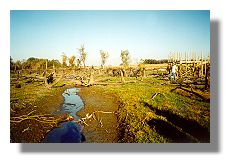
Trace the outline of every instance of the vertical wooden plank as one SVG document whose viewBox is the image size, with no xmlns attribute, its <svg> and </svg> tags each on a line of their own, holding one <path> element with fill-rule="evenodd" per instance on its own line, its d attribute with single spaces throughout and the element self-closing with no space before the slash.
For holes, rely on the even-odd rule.
<svg viewBox="0 0 235 168">
<path fill-rule="evenodd" d="M 187 65 L 188 59 L 188 53 L 186 53 L 186 59 L 185 63 L 186 69 L 186 77 L 188 73 L 187 74 L 188 69 Z"/>
<path fill-rule="evenodd" d="M 192 56 L 192 76 L 196 76 L 194 75 L 195 69 L 195 51 Z"/>
<path fill-rule="evenodd" d="M 207 64 L 207 71 L 205 71 L 205 91 L 207 89 L 209 84 L 208 80 L 209 76 L 208 74 L 210 69 L 210 65 L 207 61 L 206 66 Z"/>
<path fill-rule="evenodd" d="M 201 51 L 201 78 L 203 75 L 203 53 Z"/>
<path fill-rule="evenodd" d="M 178 57 L 178 53 L 177 51 L 175 59 L 175 63 L 177 63 Z"/>
<path fill-rule="evenodd" d="M 207 61 L 208 60 L 204 59 L 204 68 L 205 66 L 204 71 L 204 72 L 206 76 L 207 66 Z"/>
<path fill-rule="evenodd" d="M 181 65 L 182 61 L 181 63 L 182 52 L 180 52 L 179 59 L 179 68 L 178 72 L 179 74 L 179 78 L 181 78 L 181 70 L 182 66 Z"/>
</svg>

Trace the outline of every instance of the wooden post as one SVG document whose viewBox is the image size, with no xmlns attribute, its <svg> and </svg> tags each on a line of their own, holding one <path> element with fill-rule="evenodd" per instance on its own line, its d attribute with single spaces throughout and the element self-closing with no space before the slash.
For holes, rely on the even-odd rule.
<svg viewBox="0 0 235 168">
<path fill-rule="evenodd" d="M 203 53 L 201 51 L 201 78 L 203 75 Z"/>
<path fill-rule="evenodd" d="M 205 91 L 208 87 L 208 75 L 210 67 L 209 68 L 209 63 L 206 63 L 207 66 L 208 64 L 207 71 L 205 71 Z"/>
<path fill-rule="evenodd" d="M 179 53 L 178 51 L 177 58 L 176 62 L 178 63 L 180 55 L 180 51 Z"/>
<path fill-rule="evenodd" d="M 170 62 L 171 51 L 170 54 L 168 56 L 168 65 Z"/>
<path fill-rule="evenodd" d="M 205 58 L 204 63 L 205 67 L 204 70 L 206 76 L 207 66 L 207 60 Z"/>
<path fill-rule="evenodd" d="M 191 60 L 192 62 L 192 76 L 194 76 L 195 67 L 195 63 L 194 59 L 195 55 L 195 52 L 193 52 Z"/>
<path fill-rule="evenodd" d="M 188 57 L 189 53 L 186 53 L 186 77 L 188 74 Z"/>
<path fill-rule="evenodd" d="M 180 65 L 179 63 L 178 74 L 180 75 L 178 75 L 180 79 L 181 77 L 181 66 L 182 62 L 181 59 L 182 53 L 179 54 L 179 59 Z"/>
<path fill-rule="evenodd" d="M 186 63 L 186 51 L 185 53 L 185 62 L 184 60 L 185 65 L 184 63 L 185 68 L 183 69 L 185 69 L 185 73 L 183 74 L 185 74 L 187 70 Z"/>
<path fill-rule="evenodd" d="M 171 61 L 171 51 L 168 57 L 168 63 L 172 62 Z"/>
<path fill-rule="evenodd" d="M 196 76 L 197 72 L 197 63 L 198 65 L 197 60 L 197 51 L 195 54 L 195 67 L 194 76 Z"/>
</svg>

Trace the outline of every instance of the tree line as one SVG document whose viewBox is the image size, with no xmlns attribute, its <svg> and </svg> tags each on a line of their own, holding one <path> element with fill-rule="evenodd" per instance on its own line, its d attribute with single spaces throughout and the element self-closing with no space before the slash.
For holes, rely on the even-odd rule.
<svg viewBox="0 0 235 168">
<path fill-rule="evenodd" d="M 168 59 L 157 60 L 155 59 L 145 59 L 141 62 L 143 62 L 143 64 L 157 64 L 168 63 Z"/>
<path fill-rule="evenodd" d="M 59 60 L 54 60 L 56 59 L 51 60 L 31 57 L 26 60 L 21 60 L 13 61 L 12 57 L 10 57 L 10 70 L 14 70 L 31 69 L 37 69 L 35 70 L 44 69 L 48 69 L 46 68 L 53 69 L 55 67 L 61 67 L 61 62 L 60 64 Z"/>
<path fill-rule="evenodd" d="M 13 61 L 12 57 L 10 57 L 10 70 L 34 69 L 37 70 L 44 69 L 65 68 L 69 68 L 67 67 L 74 68 L 76 67 L 81 68 L 83 65 L 84 69 L 86 66 L 86 62 L 88 55 L 83 44 L 81 47 L 77 48 L 78 54 L 78 58 L 74 55 L 70 56 L 66 55 L 67 54 L 63 52 L 61 56 L 62 62 L 62 63 L 58 60 L 54 59 L 52 60 L 40 58 L 37 58 L 31 57 L 26 60 L 21 60 Z M 128 67 L 130 63 L 131 57 L 129 52 L 126 48 L 126 50 L 121 50 L 121 55 L 120 53 L 121 62 L 122 60 L 121 66 L 126 67 Z M 141 60 L 141 64 L 157 64 L 166 63 L 169 61 L 166 59 L 159 60 L 153 59 L 143 59 L 145 60 Z M 101 67 L 104 68 L 108 58 L 109 58 L 109 53 L 106 51 L 100 50 Z"/>
<path fill-rule="evenodd" d="M 70 67 L 73 68 L 77 67 L 79 68 L 83 66 L 85 69 L 86 65 L 86 61 L 88 56 L 88 54 L 85 49 L 84 45 L 81 45 L 81 47 L 77 48 L 78 52 L 79 53 L 78 58 L 74 55 L 70 56 L 66 55 L 67 54 L 63 52 L 61 56 L 62 62 L 62 63 L 58 60 L 54 59 L 52 60 L 40 58 L 41 59 L 37 58 L 31 57 L 26 60 L 21 60 L 13 61 L 12 57 L 10 57 L 10 70 L 35 69 L 37 70 L 42 69 L 47 69 L 61 68 L 59 67 L 66 68 Z M 122 65 L 125 67 L 129 65 L 130 61 L 130 54 L 128 50 L 122 50 L 120 56 L 122 61 Z M 108 58 L 109 58 L 109 53 L 106 51 L 100 50 L 101 67 L 104 68 Z"/>
</svg>

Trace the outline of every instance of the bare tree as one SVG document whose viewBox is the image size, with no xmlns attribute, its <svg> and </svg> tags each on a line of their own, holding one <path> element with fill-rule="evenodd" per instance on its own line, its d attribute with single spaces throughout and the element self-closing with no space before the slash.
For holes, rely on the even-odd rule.
<svg viewBox="0 0 235 168">
<path fill-rule="evenodd" d="M 14 63 L 12 57 L 10 55 L 10 70 L 14 70 Z"/>
<path fill-rule="evenodd" d="M 15 71 L 18 70 L 22 69 L 22 62 L 19 60 L 18 60 L 12 65 L 14 65 L 14 69 Z"/>
<path fill-rule="evenodd" d="M 104 70 L 104 66 L 106 62 L 108 57 L 109 57 L 109 53 L 102 50 L 100 50 L 101 60 L 101 65 Z"/>
<path fill-rule="evenodd" d="M 35 63 L 35 68 L 36 70 L 43 69 L 43 66 L 46 65 L 45 67 L 47 66 L 46 63 L 47 65 L 47 60 L 41 59 L 36 62 Z M 46 68 L 46 69 L 47 69 L 48 68 Z"/>
<path fill-rule="evenodd" d="M 80 54 L 80 58 L 81 62 L 83 62 L 84 67 L 85 69 L 85 64 L 87 57 L 87 52 L 85 52 L 85 49 L 83 44 L 79 50 Z"/>
<path fill-rule="evenodd" d="M 74 55 L 70 57 L 69 60 L 69 65 L 72 67 L 76 66 L 75 65 L 75 61 L 76 57 Z"/>
<path fill-rule="evenodd" d="M 68 58 L 66 54 L 63 52 L 62 55 L 62 63 L 63 67 L 67 67 L 67 62 Z"/>
<path fill-rule="evenodd" d="M 138 65 L 139 70 L 141 73 L 142 79 L 142 81 L 144 77 L 145 79 L 146 75 L 146 68 L 143 60 L 141 59 Z"/>
<path fill-rule="evenodd" d="M 120 58 L 121 56 L 122 63 L 124 67 L 127 67 L 129 65 L 130 59 L 130 55 L 128 50 L 122 50 L 121 53 Z"/>
<path fill-rule="evenodd" d="M 81 60 L 79 59 L 77 59 L 77 67 L 80 68 L 81 64 Z"/>
</svg>

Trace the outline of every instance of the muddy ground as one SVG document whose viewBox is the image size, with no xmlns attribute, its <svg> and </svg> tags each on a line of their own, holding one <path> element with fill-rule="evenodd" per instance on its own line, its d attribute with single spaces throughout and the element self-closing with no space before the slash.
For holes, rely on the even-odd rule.
<svg viewBox="0 0 235 168">
<path fill-rule="evenodd" d="M 26 104 L 26 107 L 21 109 L 12 109 L 11 112 L 11 121 L 17 117 L 21 117 L 25 115 L 29 118 L 27 119 L 24 117 L 25 118 L 24 120 L 20 122 L 11 122 L 11 123 L 10 128 L 10 141 L 14 143 L 37 143 L 42 141 L 42 140 L 49 131 L 58 125 L 57 123 L 61 122 L 66 120 L 67 116 L 66 114 L 60 115 L 54 115 L 54 113 L 58 112 L 60 109 L 63 102 L 63 98 L 61 94 L 62 93 L 64 89 L 62 88 L 56 88 L 53 92 L 53 93 L 48 96 L 44 97 L 41 99 L 39 99 L 31 104 Z M 52 118 L 58 122 L 54 123 L 52 122 L 50 123 L 46 123 L 40 122 L 40 118 L 34 118 L 30 119 L 30 117 L 35 116 L 39 116 L 41 115 L 45 115 L 49 117 L 54 117 Z"/>
<path fill-rule="evenodd" d="M 115 86 L 105 87 L 98 85 L 87 87 L 82 87 L 74 81 L 67 80 L 60 83 L 59 87 L 55 87 L 50 90 L 45 88 L 43 84 L 26 84 L 19 88 L 11 87 L 11 142 L 25 143 L 32 142 L 37 143 L 41 142 L 52 129 L 58 126 L 60 122 L 64 122 L 68 119 L 68 115 L 60 111 L 64 100 L 62 94 L 65 89 L 76 87 L 82 89 L 78 93 L 84 103 L 84 108 L 76 114 L 82 119 L 87 118 L 80 123 L 84 126 L 83 133 L 87 143 L 114 143 L 118 142 L 159 143 L 184 142 L 210 142 L 210 115 L 209 92 L 206 96 L 199 92 L 193 94 L 188 92 L 187 89 L 183 90 L 178 87 L 167 85 L 162 86 L 158 80 L 148 78 L 143 82 Z M 163 96 L 157 96 L 154 100 L 150 97 L 155 93 L 162 93 Z M 44 122 L 44 119 L 36 116 L 45 115 L 51 122 Z M 187 135 L 185 139 L 182 134 L 182 131 Z M 186 138 L 189 136 L 189 140 Z"/>
<path fill-rule="evenodd" d="M 84 107 L 81 111 L 76 114 L 80 116 L 81 117 L 86 117 L 84 116 L 92 114 L 92 118 L 91 119 L 84 121 L 86 122 L 83 132 L 84 136 L 85 134 L 86 142 L 91 143 L 115 143 L 119 141 L 120 137 L 120 130 L 118 120 L 118 116 L 117 112 L 120 104 L 119 98 L 112 94 L 104 94 L 102 89 L 95 87 L 83 87 L 79 93 L 78 93 L 84 102 Z"/>
<path fill-rule="evenodd" d="M 11 122 L 11 134 L 10 141 L 14 143 L 37 143 L 42 141 L 49 131 L 58 126 L 59 123 L 66 121 L 68 115 L 66 113 L 62 113 L 60 110 L 64 100 L 62 94 L 65 89 L 75 87 L 73 86 L 68 86 L 64 87 L 54 88 L 53 92 L 48 96 L 46 96 L 41 99 L 39 99 L 31 104 L 27 104 L 25 108 L 21 109 L 11 109 L 11 119 L 29 114 L 29 119 L 25 119 L 20 122 Z M 81 111 L 77 113 L 80 117 L 84 117 L 88 114 L 93 114 L 93 117 L 83 123 L 84 127 L 83 134 L 85 135 L 86 141 L 84 142 L 99 143 L 105 143 L 118 142 L 119 138 L 119 127 L 116 113 L 118 109 L 119 105 L 118 98 L 113 95 L 107 94 L 103 94 L 101 90 L 95 87 L 83 87 L 79 94 L 84 102 L 85 106 Z M 56 122 L 47 123 L 39 122 L 39 118 L 30 119 L 31 116 L 45 115 L 53 118 Z"/>
</svg>

